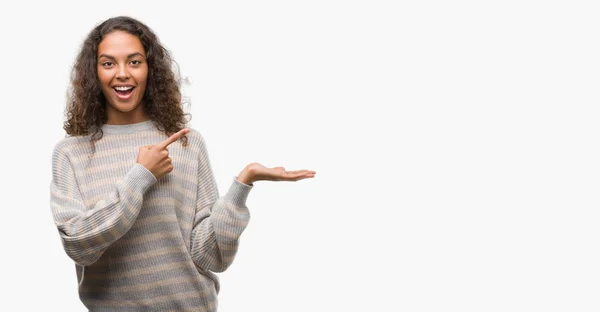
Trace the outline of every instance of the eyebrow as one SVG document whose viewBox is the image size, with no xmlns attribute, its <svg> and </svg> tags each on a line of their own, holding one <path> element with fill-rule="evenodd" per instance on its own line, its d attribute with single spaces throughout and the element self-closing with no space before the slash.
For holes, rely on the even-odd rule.
<svg viewBox="0 0 600 312">
<path fill-rule="evenodd" d="M 136 53 L 129 54 L 127 57 L 127 59 L 131 58 L 135 56 L 142 56 L 143 58 L 143 54 L 138 52 L 134 52 Z M 108 58 L 114 60 L 116 58 L 110 55 L 105 54 L 101 54 L 99 57 L 99 59 L 103 57 Z"/>
</svg>

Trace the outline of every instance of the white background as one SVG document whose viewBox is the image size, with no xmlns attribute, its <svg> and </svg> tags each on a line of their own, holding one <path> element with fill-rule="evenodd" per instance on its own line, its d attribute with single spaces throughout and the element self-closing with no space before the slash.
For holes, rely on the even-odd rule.
<svg viewBox="0 0 600 312">
<path fill-rule="evenodd" d="M 81 42 L 96 24 L 109 17 L 128 14 L 148 24 L 169 49 L 192 84 L 183 90 L 191 99 L 192 126 L 205 136 L 221 194 L 225 193 L 234 175 L 253 160 L 268 166 L 316 170 L 316 178 L 295 182 L 257 182 L 248 199 L 252 217 L 233 265 L 221 275 L 219 311 L 600 311 L 599 203 L 600 169 L 598 88 L 600 81 L 599 10 L 589 1 L 256 1 L 191 2 L 177 1 L 99 1 L 86 4 L 46 1 L 2 4 L 0 11 L 2 210 L 2 310 L 84 311 L 78 298 L 74 265 L 64 252 L 50 214 L 49 193 L 52 147 L 63 137 L 62 122 L 70 69 Z"/>
</svg>

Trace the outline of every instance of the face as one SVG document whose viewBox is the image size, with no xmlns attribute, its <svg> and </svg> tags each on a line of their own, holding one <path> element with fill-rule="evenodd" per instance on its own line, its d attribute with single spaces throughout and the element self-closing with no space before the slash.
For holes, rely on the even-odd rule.
<svg viewBox="0 0 600 312">
<path fill-rule="evenodd" d="M 107 103 L 106 109 L 108 117 L 107 124 L 123 124 L 140 122 L 148 119 L 143 110 L 141 103 L 146 87 L 148 71 L 148 67 L 145 56 L 145 51 L 141 42 L 138 37 L 123 31 L 114 31 L 104 37 L 98 47 L 97 62 L 97 71 L 100 84 Z"/>
</svg>

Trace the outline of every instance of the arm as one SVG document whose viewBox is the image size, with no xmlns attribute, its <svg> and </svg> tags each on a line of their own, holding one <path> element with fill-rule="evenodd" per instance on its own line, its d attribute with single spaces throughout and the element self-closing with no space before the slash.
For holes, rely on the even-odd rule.
<svg viewBox="0 0 600 312">
<path fill-rule="evenodd" d="M 220 198 L 215 179 L 213 175 L 204 140 L 200 138 L 199 143 L 200 151 L 198 173 L 197 200 L 192 239 L 191 257 L 197 266 L 204 270 L 216 272 L 223 272 L 231 265 L 238 249 L 239 238 L 250 220 L 249 210 L 246 206 L 246 199 L 253 185 L 246 184 L 234 179 L 226 195 Z"/>
<path fill-rule="evenodd" d="M 88 209 L 85 205 L 81 196 L 73 167 L 69 160 L 68 156 L 58 145 L 54 150 L 52 160 L 52 180 L 50 190 L 50 201 L 53 218 L 59 232 L 63 246 L 68 256 L 78 264 L 84 266 L 92 264 L 97 261 L 107 248 L 114 242 L 123 236 L 131 227 L 138 215 L 142 205 L 143 194 L 156 180 L 153 174 L 140 164 L 136 163 L 121 180 L 117 182 L 112 191 L 104 198 Z"/>
</svg>

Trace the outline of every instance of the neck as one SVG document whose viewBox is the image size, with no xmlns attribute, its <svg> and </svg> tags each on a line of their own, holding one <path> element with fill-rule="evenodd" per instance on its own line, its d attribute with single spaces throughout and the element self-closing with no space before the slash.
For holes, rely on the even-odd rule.
<svg viewBox="0 0 600 312">
<path fill-rule="evenodd" d="M 127 112 L 123 112 L 116 109 L 109 105 L 107 105 L 107 120 L 104 124 L 115 125 L 122 125 L 133 124 L 143 122 L 149 120 L 150 116 L 144 112 L 141 102 L 134 110 Z"/>
</svg>

